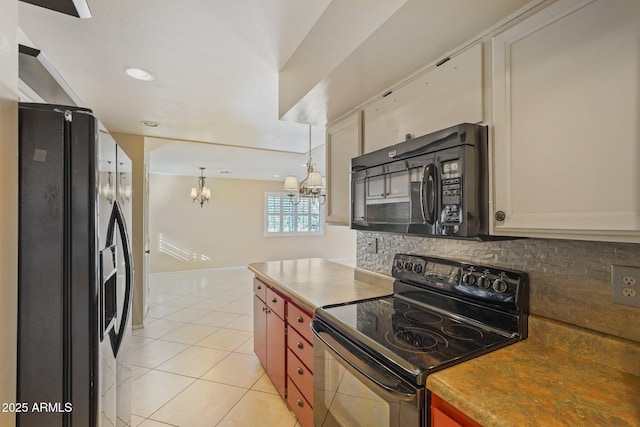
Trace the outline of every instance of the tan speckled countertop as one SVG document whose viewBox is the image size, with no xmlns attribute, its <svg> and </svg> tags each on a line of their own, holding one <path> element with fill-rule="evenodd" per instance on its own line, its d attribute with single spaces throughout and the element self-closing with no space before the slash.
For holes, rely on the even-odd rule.
<svg viewBox="0 0 640 427">
<path fill-rule="evenodd" d="M 640 344 L 597 333 L 535 316 L 529 316 L 529 338 L 525 340 L 428 376 L 426 387 L 484 426 L 640 426 Z"/>
<path fill-rule="evenodd" d="M 309 258 L 305 259 L 263 262 L 249 264 L 248 268 L 260 279 L 283 293 L 303 308 L 313 313 L 315 309 L 322 306 L 387 295 L 392 293 L 391 287 L 392 279 L 385 280 L 374 273 L 363 275 L 364 271 L 333 262 L 318 258 Z M 360 280 L 355 280 L 356 274 Z"/>
</svg>

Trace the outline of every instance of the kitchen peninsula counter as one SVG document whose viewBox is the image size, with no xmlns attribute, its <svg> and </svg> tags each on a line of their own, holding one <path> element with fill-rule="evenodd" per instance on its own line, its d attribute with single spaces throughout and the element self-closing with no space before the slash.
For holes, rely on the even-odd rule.
<svg viewBox="0 0 640 427">
<path fill-rule="evenodd" d="M 374 273 L 370 273 L 344 265 L 318 258 L 307 258 L 305 259 L 263 262 L 249 264 L 248 268 L 261 280 L 284 294 L 301 307 L 313 313 L 317 307 L 388 295 L 392 293 L 392 278 Z"/>
<path fill-rule="evenodd" d="M 486 426 L 640 426 L 640 344 L 575 327 L 535 316 L 530 316 L 528 339 L 430 375 L 427 379 L 427 388 L 479 423 Z"/>
</svg>

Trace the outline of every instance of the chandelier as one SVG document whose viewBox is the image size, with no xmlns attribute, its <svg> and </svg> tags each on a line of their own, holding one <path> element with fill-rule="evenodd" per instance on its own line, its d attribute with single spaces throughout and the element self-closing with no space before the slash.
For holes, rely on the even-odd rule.
<svg viewBox="0 0 640 427">
<path fill-rule="evenodd" d="M 313 203 L 318 203 L 323 205 L 327 199 L 324 193 L 324 180 L 319 172 L 314 171 L 311 154 L 311 125 L 309 125 L 309 159 L 306 165 L 307 171 L 307 176 L 302 182 L 298 183 L 298 178 L 295 176 L 286 176 L 284 184 L 284 189 L 294 205 L 298 205 L 303 198 L 308 199 Z"/>
<path fill-rule="evenodd" d="M 201 175 L 198 179 L 198 188 L 193 187 L 190 194 L 193 202 L 198 202 L 202 208 L 204 203 L 209 201 L 211 197 L 211 190 L 205 186 L 205 178 L 203 174 L 205 167 L 198 167 L 201 171 Z"/>
</svg>

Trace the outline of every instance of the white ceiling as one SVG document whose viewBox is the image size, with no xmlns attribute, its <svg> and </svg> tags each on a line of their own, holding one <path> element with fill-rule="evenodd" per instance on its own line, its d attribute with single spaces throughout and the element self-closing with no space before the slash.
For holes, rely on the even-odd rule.
<svg viewBox="0 0 640 427">
<path fill-rule="evenodd" d="M 206 143 L 185 143 L 184 141 L 159 138 L 146 139 L 153 149 L 150 153 L 150 162 L 156 173 L 191 176 L 196 176 L 200 174 L 199 167 L 206 167 L 204 173 L 206 177 L 284 181 L 285 175 L 295 175 L 302 179 L 306 174 L 306 164 L 308 160 L 308 154 L 262 149 L 258 149 Z M 324 145 L 312 150 L 312 162 L 315 170 L 324 175 L 325 169 Z"/>
<path fill-rule="evenodd" d="M 359 92 L 356 97 L 371 96 L 393 83 L 466 40 L 521 7 L 528 0 L 396 0 L 384 2 L 368 0 L 193 0 L 178 2 L 174 0 L 88 0 L 93 18 L 79 19 L 21 2 L 19 8 L 19 24 L 33 46 L 41 50 L 87 107 L 92 108 L 109 131 L 170 139 L 152 155 L 151 172 L 197 175 L 199 165 L 218 170 L 233 170 L 232 178 L 247 178 L 242 171 L 260 167 L 262 179 L 274 179 L 274 173 L 287 174 L 284 165 L 298 165 L 306 161 L 308 146 L 308 122 L 313 122 L 313 147 L 323 146 L 325 117 L 333 117 L 338 113 L 326 111 L 330 105 L 338 105 L 317 88 L 331 85 L 327 81 L 333 71 L 338 70 L 341 78 L 334 86 L 344 88 L 347 79 L 359 87 L 370 70 L 362 59 L 364 46 L 367 57 L 376 58 L 375 71 L 377 85 L 367 80 L 368 93 Z M 279 70 L 286 70 L 293 79 L 300 79 L 300 70 L 320 70 L 305 73 L 308 96 L 299 104 L 313 106 L 315 119 L 298 110 L 292 119 L 303 123 L 279 121 L 279 83 Z M 429 49 L 417 60 L 412 50 L 426 42 L 420 40 L 407 47 L 407 55 L 398 55 L 406 44 L 404 27 L 411 18 L 415 26 L 416 12 L 420 12 L 419 22 L 426 28 L 437 28 L 437 37 L 425 30 Z M 157 77 L 151 82 L 134 81 L 122 71 L 129 66 L 145 68 Z M 395 64 L 387 74 L 380 70 L 380 56 L 392 51 Z M 353 99 L 338 102 L 343 110 L 346 102 L 355 106 L 367 99 Z M 149 128 L 140 123 L 146 120 L 160 122 L 159 128 Z M 324 163 L 322 150 L 313 152 L 314 162 Z M 202 142 L 219 144 L 224 147 L 203 147 Z M 412 57 L 398 66 L 398 56 Z M 358 20 L 356 32 L 348 25 Z M 248 147 L 234 152 L 229 146 Z M 322 64 L 313 65 L 321 57 Z"/>
</svg>

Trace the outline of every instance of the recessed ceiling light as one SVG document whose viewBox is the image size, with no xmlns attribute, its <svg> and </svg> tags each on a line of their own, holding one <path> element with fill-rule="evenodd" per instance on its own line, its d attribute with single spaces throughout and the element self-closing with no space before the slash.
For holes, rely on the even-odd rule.
<svg viewBox="0 0 640 427">
<path fill-rule="evenodd" d="M 128 67 L 123 70 L 132 78 L 144 81 L 150 81 L 156 78 L 155 77 L 152 73 L 151 73 L 143 69 L 132 67 Z"/>
<path fill-rule="evenodd" d="M 281 175 L 277 174 L 272 175 L 276 178 L 280 178 L 280 176 Z"/>
<path fill-rule="evenodd" d="M 158 122 L 146 120 L 144 121 L 139 122 L 145 126 L 150 127 L 156 128 L 154 127 L 159 127 L 160 125 Z"/>
</svg>

